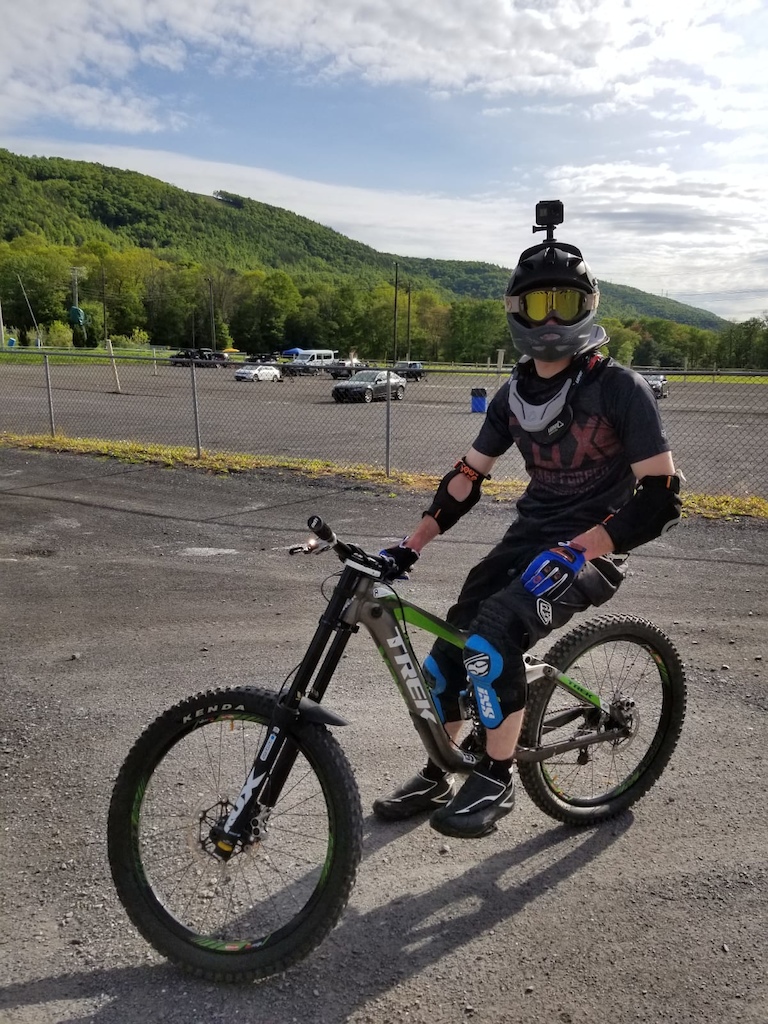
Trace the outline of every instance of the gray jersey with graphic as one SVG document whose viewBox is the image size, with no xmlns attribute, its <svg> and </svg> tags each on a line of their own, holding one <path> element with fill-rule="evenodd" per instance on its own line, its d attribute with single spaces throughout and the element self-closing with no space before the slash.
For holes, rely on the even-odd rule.
<svg viewBox="0 0 768 1024">
<path fill-rule="evenodd" d="M 598 523 L 629 500 L 636 482 L 630 465 L 670 450 L 655 398 L 646 382 L 635 372 L 606 357 L 593 366 L 570 392 L 569 401 L 573 411 L 573 422 L 563 438 L 550 445 L 538 444 L 521 428 L 509 405 L 509 380 L 500 388 L 488 406 L 486 418 L 473 447 L 487 456 L 500 456 L 515 443 L 522 455 L 531 481 L 517 503 L 518 525 L 523 532 L 540 535 L 554 542 L 568 539 Z M 523 375 L 518 385 L 525 400 L 542 403 L 557 392 L 570 372 L 570 368 L 552 379 L 539 378 L 534 370 Z"/>
</svg>

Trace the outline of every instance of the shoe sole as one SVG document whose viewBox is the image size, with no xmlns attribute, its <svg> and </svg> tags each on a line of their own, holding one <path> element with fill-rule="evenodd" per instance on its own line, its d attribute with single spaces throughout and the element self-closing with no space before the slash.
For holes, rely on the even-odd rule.
<svg viewBox="0 0 768 1024">
<path fill-rule="evenodd" d="M 448 837 L 462 839 L 478 839 L 486 837 L 498 831 L 498 826 L 495 822 L 483 827 L 481 830 L 473 831 L 467 831 L 454 828 L 445 822 L 439 821 L 436 822 L 430 821 L 431 828 L 439 833 Z"/>
<path fill-rule="evenodd" d="M 449 794 L 446 799 L 439 802 L 431 802 L 429 805 L 420 807 L 410 807 L 406 804 L 389 806 L 385 804 L 373 803 L 372 808 L 374 815 L 381 819 L 390 821 L 405 820 L 423 814 L 430 814 L 434 812 L 447 804 L 454 794 Z"/>
<path fill-rule="evenodd" d="M 461 823 L 462 819 L 459 815 L 448 815 L 444 818 L 440 817 L 437 811 L 430 819 L 430 824 L 433 829 L 441 834 L 455 838 L 466 838 L 470 839 L 481 838 L 491 834 L 497 830 L 497 823 L 513 811 L 517 802 L 513 791 L 511 803 L 507 806 L 491 821 L 473 828 L 467 820 L 473 816 L 468 815 L 463 819 L 468 827 L 463 827 L 451 822 L 451 818 Z"/>
<path fill-rule="evenodd" d="M 383 807 L 378 807 L 374 804 L 372 809 L 375 816 L 381 819 L 390 821 L 405 820 L 424 814 L 432 813 L 442 805 L 435 804 L 427 807 L 419 808 L 393 807 L 394 808 Z"/>
</svg>

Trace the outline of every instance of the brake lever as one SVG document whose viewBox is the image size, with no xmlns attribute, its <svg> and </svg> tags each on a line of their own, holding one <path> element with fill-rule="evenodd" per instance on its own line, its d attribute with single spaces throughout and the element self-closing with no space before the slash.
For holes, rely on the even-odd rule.
<svg viewBox="0 0 768 1024">
<path fill-rule="evenodd" d="M 302 543 L 293 545 L 288 547 L 288 553 L 292 555 L 300 553 L 303 554 L 319 554 L 329 549 L 333 546 L 330 542 L 321 540 L 318 537 L 312 536 Z"/>
</svg>

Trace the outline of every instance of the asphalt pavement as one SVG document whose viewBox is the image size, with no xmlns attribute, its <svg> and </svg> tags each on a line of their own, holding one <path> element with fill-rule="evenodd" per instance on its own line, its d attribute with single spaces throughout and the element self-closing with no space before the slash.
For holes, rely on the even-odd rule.
<svg viewBox="0 0 768 1024">
<path fill-rule="evenodd" d="M 464 1019 L 494 1024 L 552 1020 L 580 1024 L 596 1020 L 763 1024 L 768 1018 L 765 960 L 768 902 L 765 742 L 768 699 L 765 578 L 768 567 L 768 523 L 691 520 L 631 556 L 629 578 L 607 610 L 653 618 L 671 635 L 687 665 L 690 706 L 680 745 L 660 782 L 630 813 L 603 829 L 572 830 L 545 818 L 524 796 L 496 834 L 480 842 L 445 841 L 422 822 L 384 827 L 367 814 L 372 800 L 421 763 L 416 736 L 371 642 L 355 636 L 327 699 L 352 724 L 337 735 L 354 766 L 366 812 L 364 861 L 349 908 L 337 930 L 303 965 L 253 988 L 216 987 L 189 980 L 154 954 L 130 926 L 112 890 L 105 855 L 105 819 L 112 783 L 123 757 L 144 726 L 171 703 L 199 689 L 256 682 L 276 688 L 299 660 L 325 603 L 319 585 L 338 566 L 332 556 L 290 557 L 286 548 L 307 535 L 307 516 L 319 513 L 342 536 L 375 550 L 403 536 L 420 517 L 424 496 L 339 478 L 313 480 L 280 470 L 224 476 L 68 455 L 0 449 L 0 620 L 4 634 L 0 657 L 4 702 L 1 736 L 0 1021 L 4 1024 L 128 1024 L 230 1021 L 453 1024 Z M 404 592 L 414 603 L 444 613 L 470 566 L 490 547 L 510 519 L 511 505 L 487 501 L 425 552 Z"/>
</svg>

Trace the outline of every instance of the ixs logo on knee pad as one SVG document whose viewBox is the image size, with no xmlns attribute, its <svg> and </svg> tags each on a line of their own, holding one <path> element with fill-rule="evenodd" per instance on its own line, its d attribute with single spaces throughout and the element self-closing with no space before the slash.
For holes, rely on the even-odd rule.
<svg viewBox="0 0 768 1024">
<path fill-rule="evenodd" d="M 465 660 L 465 669 L 468 674 L 474 677 L 484 677 L 489 675 L 491 663 L 489 654 L 478 654 L 470 657 Z"/>
<path fill-rule="evenodd" d="M 551 625 L 553 616 L 552 605 L 547 601 L 542 598 L 538 598 L 536 608 L 539 619 L 545 625 Z"/>
<path fill-rule="evenodd" d="M 486 726 L 492 726 L 501 720 L 501 714 L 497 699 L 493 693 L 484 687 L 475 684 L 474 688 L 481 720 Z"/>
</svg>

